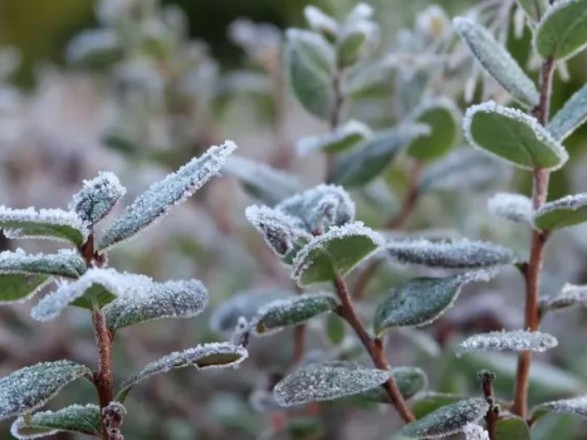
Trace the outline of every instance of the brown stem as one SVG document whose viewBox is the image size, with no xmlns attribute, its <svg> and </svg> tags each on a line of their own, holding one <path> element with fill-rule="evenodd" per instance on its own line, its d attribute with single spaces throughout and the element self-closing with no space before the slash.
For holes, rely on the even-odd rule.
<svg viewBox="0 0 587 440">
<path fill-rule="evenodd" d="M 344 107 L 345 99 L 341 86 L 343 71 L 342 67 L 338 67 L 332 78 L 332 87 L 334 95 L 334 100 L 333 111 L 330 120 L 330 130 L 333 131 L 339 126 L 342 118 L 342 112 Z M 328 183 L 332 181 L 333 177 L 335 162 L 335 155 L 331 153 L 326 156 L 327 163 L 326 174 L 326 182 Z"/>
<path fill-rule="evenodd" d="M 104 314 L 101 309 L 95 307 L 92 311 L 92 320 L 94 328 L 97 348 L 98 348 L 98 371 L 94 373 L 94 382 L 98 392 L 99 402 L 101 410 L 107 407 L 113 399 L 113 383 L 112 360 L 112 349 L 113 335 L 107 328 Z M 104 440 L 108 440 L 107 436 Z"/>
<path fill-rule="evenodd" d="M 531 238 L 530 257 L 525 271 L 526 291 L 525 320 L 525 328 L 530 331 L 537 331 L 539 327 L 539 315 L 538 304 L 540 289 L 540 281 L 544 258 L 544 249 L 548 236 L 547 232 L 533 230 Z M 527 419 L 528 409 L 528 390 L 529 373 L 532 360 L 532 351 L 519 353 L 516 377 L 514 401 L 512 411 L 523 419 Z M 549 58 L 543 62 L 541 74 L 540 102 L 531 112 L 542 125 L 546 125 L 548 119 L 553 68 L 554 64 L 553 59 Z M 546 202 L 550 175 L 549 170 L 541 169 L 535 169 L 533 173 L 533 193 L 532 197 L 534 210 L 538 209 Z"/>
<path fill-rule="evenodd" d="M 305 325 L 299 325 L 294 328 L 294 346 L 292 360 L 295 365 L 302 359 L 304 353 L 305 337 Z"/>
<path fill-rule="evenodd" d="M 337 277 L 334 282 L 337 293 L 341 303 L 339 307 L 339 313 L 342 318 L 346 320 L 353 329 L 362 343 L 366 348 L 376 367 L 383 370 L 389 370 L 390 367 L 386 359 L 382 340 L 378 338 L 372 338 L 367 332 L 355 312 L 347 286 L 342 278 Z M 403 420 L 407 423 L 415 421 L 415 418 L 400 392 L 395 381 L 392 376 L 383 386 L 387 393 L 391 402 L 394 406 Z"/>
<path fill-rule="evenodd" d="M 482 389 L 485 397 L 490 406 L 485 416 L 485 419 L 490 440 L 496 440 L 497 436 L 496 437 L 497 422 L 499 418 L 499 410 L 495 403 L 492 383 L 495 377 L 495 376 L 492 372 L 483 370 L 479 373 Z"/>
</svg>

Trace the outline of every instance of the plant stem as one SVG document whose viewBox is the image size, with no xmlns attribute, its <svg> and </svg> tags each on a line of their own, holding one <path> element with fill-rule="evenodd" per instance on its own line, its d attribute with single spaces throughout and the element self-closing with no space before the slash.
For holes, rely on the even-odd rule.
<svg viewBox="0 0 587 440">
<path fill-rule="evenodd" d="M 485 419 L 490 440 L 496 440 L 496 436 L 497 422 L 499 418 L 499 411 L 497 406 L 495 405 L 493 387 L 492 383 L 495 377 L 494 373 L 487 371 L 483 371 L 479 373 L 482 386 L 483 394 L 490 406 L 485 416 Z"/>
<path fill-rule="evenodd" d="M 332 87 L 334 98 L 333 111 L 330 120 L 330 131 L 333 132 L 340 124 L 342 117 L 342 113 L 345 102 L 345 98 L 341 87 L 342 77 L 344 70 L 338 65 L 332 79 Z M 332 181 L 334 176 L 335 154 L 331 153 L 326 156 L 327 163 L 326 168 L 326 182 L 328 183 Z"/>
<path fill-rule="evenodd" d="M 353 329 L 362 343 L 366 348 L 376 367 L 383 370 L 389 370 L 390 367 L 386 359 L 382 340 L 378 338 L 372 338 L 367 332 L 356 314 L 348 289 L 345 282 L 341 277 L 337 277 L 334 282 L 337 293 L 341 303 L 338 312 L 341 317 L 346 320 Z M 400 392 L 395 381 L 392 377 L 383 385 L 392 403 L 403 420 L 407 423 L 415 421 L 415 418 Z"/>
<path fill-rule="evenodd" d="M 548 237 L 548 233 L 534 229 L 531 236 L 530 256 L 527 267 L 524 272 L 526 284 L 525 328 L 530 331 L 537 331 L 539 327 L 539 315 L 538 304 L 540 289 L 540 281 L 544 258 L 544 250 Z M 528 351 L 519 354 L 516 378 L 513 412 L 524 419 L 528 417 L 528 388 L 529 372 L 532 360 L 532 352 Z M 553 59 L 549 58 L 542 64 L 540 99 L 538 105 L 533 109 L 532 113 L 543 126 L 547 123 L 549 111 L 552 79 L 554 64 Z M 543 169 L 535 169 L 533 173 L 533 181 L 532 198 L 534 211 L 538 209 L 546 202 L 550 175 L 550 171 Z"/>
</svg>

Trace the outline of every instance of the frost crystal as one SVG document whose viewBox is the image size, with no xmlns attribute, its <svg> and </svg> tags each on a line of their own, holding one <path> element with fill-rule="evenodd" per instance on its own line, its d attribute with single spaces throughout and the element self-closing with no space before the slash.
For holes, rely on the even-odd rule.
<svg viewBox="0 0 587 440">
<path fill-rule="evenodd" d="M 583 222 L 587 220 L 587 198 L 587 193 L 579 194 L 569 195 L 555 201 L 544 204 L 539 210 L 534 213 L 534 221 L 536 226 L 541 229 L 549 230 L 557 228 L 561 228 L 567 226 L 572 226 Z"/>
<path fill-rule="evenodd" d="M 6 251 L 0 253 L 0 273 L 5 274 L 14 274 L 18 273 L 33 274 L 47 274 L 72 278 L 77 278 L 85 272 L 86 268 L 85 262 L 76 251 L 68 250 L 61 250 L 56 254 L 26 254 L 22 249 L 18 249 L 14 252 Z"/>
<path fill-rule="evenodd" d="M 26 420 L 22 416 L 15 420 L 11 427 L 11 434 L 16 438 L 20 440 L 30 439 L 49 436 L 61 432 L 77 432 L 95 436 L 101 432 L 101 423 L 100 410 L 99 406 L 93 404 L 81 405 L 75 404 L 56 411 L 49 411 L 39 412 L 28 416 Z"/>
<path fill-rule="evenodd" d="M 541 404 L 534 408 L 533 412 L 544 410 L 559 413 L 567 412 L 587 417 L 587 396 L 582 396 L 569 399 L 565 399 L 556 401 L 548 402 Z"/>
<path fill-rule="evenodd" d="M 489 199 L 488 204 L 488 208 L 491 213 L 495 215 L 517 223 L 521 223 L 532 224 L 533 211 L 532 202 L 528 197 L 518 194 L 502 193 L 498 193 Z"/>
<path fill-rule="evenodd" d="M 130 205 L 126 207 L 122 213 L 112 224 L 100 241 L 99 248 L 104 249 L 129 238 L 140 232 L 167 213 L 174 206 L 181 203 L 192 195 L 210 179 L 219 173 L 227 157 L 237 148 L 233 141 L 227 141 L 220 146 L 214 146 L 208 149 L 202 156 L 193 159 L 173 173 L 152 185 Z"/>
<path fill-rule="evenodd" d="M 490 440 L 488 432 L 480 426 L 476 424 L 470 423 L 465 425 L 462 431 L 465 436 L 465 440 Z"/>
<path fill-rule="evenodd" d="M 283 256 L 292 250 L 294 238 L 297 235 L 296 230 L 296 220 L 275 209 L 264 206 L 253 205 L 246 208 L 245 215 L 247 219 L 264 238 L 268 246 L 279 256 Z"/>
<path fill-rule="evenodd" d="M 77 212 L 83 221 L 93 225 L 99 221 L 107 215 L 119 199 L 123 197 L 126 192 L 126 188 L 121 185 L 117 176 L 110 172 L 101 172 L 96 178 L 89 180 L 84 180 L 82 189 L 78 193 L 74 195 L 72 201 L 68 207 L 71 210 Z"/>
<path fill-rule="evenodd" d="M 540 332 L 534 332 L 519 330 L 514 331 L 499 331 L 475 335 L 460 343 L 455 350 L 456 356 L 460 357 L 464 354 L 476 351 L 514 351 L 518 352 L 525 351 L 543 352 L 557 346 L 559 341 L 552 335 Z"/>
</svg>

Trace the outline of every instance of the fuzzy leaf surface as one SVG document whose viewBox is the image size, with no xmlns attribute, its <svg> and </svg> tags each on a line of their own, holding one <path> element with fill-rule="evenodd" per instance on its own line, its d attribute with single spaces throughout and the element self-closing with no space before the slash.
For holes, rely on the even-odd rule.
<svg viewBox="0 0 587 440">
<path fill-rule="evenodd" d="M 93 225 L 105 217 L 126 192 L 126 188 L 122 186 L 117 176 L 110 172 L 102 172 L 96 177 L 89 180 L 84 180 L 82 189 L 74 195 L 72 200 L 69 205 L 69 209 L 76 212 L 84 222 Z"/>
<path fill-rule="evenodd" d="M 474 335 L 461 342 L 455 349 L 456 356 L 460 357 L 466 353 L 478 351 L 512 351 L 519 352 L 526 351 L 543 352 L 557 346 L 558 342 L 556 338 L 550 334 L 539 332 L 534 332 L 519 330 L 513 331 L 498 331 Z"/>
<path fill-rule="evenodd" d="M 587 417 L 587 396 L 581 396 L 568 399 L 564 399 L 543 403 L 532 409 L 533 417 L 534 419 L 539 418 L 550 412 L 559 413 L 569 413 L 585 417 Z"/>
<path fill-rule="evenodd" d="M 5 251 L 0 253 L 0 274 L 17 274 L 40 275 L 49 275 L 60 276 L 70 278 L 77 278 L 86 271 L 86 265 L 83 259 L 77 252 L 69 250 L 61 250 L 56 254 L 27 254 L 19 248 L 17 251 Z"/>
<path fill-rule="evenodd" d="M 404 399 L 409 399 L 425 389 L 428 385 L 428 379 L 424 371 L 416 367 L 395 367 L 390 370 L 393 377 L 400 392 Z M 352 397 L 354 399 L 382 403 L 390 403 L 389 396 L 383 387 L 378 386 Z"/>
<path fill-rule="evenodd" d="M 576 225 L 587 221 L 587 192 L 581 194 L 569 195 L 555 201 L 549 202 L 543 205 L 534 215 L 534 225 L 541 230 L 546 231 L 550 231 Z"/>
<path fill-rule="evenodd" d="M 517 223 L 532 224 L 533 214 L 533 210 L 532 201 L 527 197 L 519 194 L 503 193 L 497 193 L 488 200 L 488 208 L 491 213 L 497 216 L 508 220 Z"/>
<path fill-rule="evenodd" d="M 587 121 L 587 83 L 569 98 L 560 110 L 556 113 L 547 126 L 548 129 L 557 140 L 562 141 L 572 134 L 578 128 Z"/>
<path fill-rule="evenodd" d="M 539 307 L 540 313 L 543 317 L 548 312 L 575 306 L 587 307 L 587 286 L 579 285 L 565 284 L 559 294 L 551 297 L 542 297 L 539 301 Z"/>
</svg>

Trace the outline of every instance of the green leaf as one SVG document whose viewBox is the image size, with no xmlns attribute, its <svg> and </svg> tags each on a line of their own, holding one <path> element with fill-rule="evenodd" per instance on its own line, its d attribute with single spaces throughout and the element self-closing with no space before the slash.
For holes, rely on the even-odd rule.
<svg viewBox="0 0 587 440">
<path fill-rule="evenodd" d="M 336 299 L 333 295 L 326 293 L 310 293 L 283 300 L 277 300 L 262 307 L 259 311 L 255 321 L 256 332 L 260 334 L 285 327 L 300 324 L 318 315 L 335 310 L 338 304 Z"/>
<path fill-rule="evenodd" d="M 367 368 L 355 363 L 338 361 L 306 366 L 300 368 L 277 383 L 273 391 L 274 397 L 279 405 L 286 407 L 313 402 L 328 401 L 361 393 L 384 383 L 390 378 L 390 372 L 371 368 Z"/>
<path fill-rule="evenodd" d="M 208 302 L 208 291 L 200 281 L 194 280 L 170 281 L 162 283 L 152 282 L 148 289 L 143 289 L 137 294 L 131 296 L 127 295 L 119 296 L 103 308 L 107 326 L 111 331 L 156 319 L 171 318 L 190 318 L 199 314 L 206 306 Z"/>
<path fill-rule="evenodd" d="M 47 275 L 12 274 L 11 274 L 0 274 L 0 304 L 4 303 L 19 302 L 31 298 L 51 281 L 51 277 Z"/>
<path fill-rule="evenodd" d="M 122 383 L 115 399 L 123 403 L 131 388 L 140 382 L 154 375 L 166 373 L 174 369 L 192 366 L 199 370 L 219 368 L 234 367 L 238 365 L 248 357 L 248 351 L 243 347 L 234 345 L 227 342 L 215 343 L 202 344 L 192 348 L 179 352 L 174 352 L 155 361 L 150 363 L 140 370 L 128 378 Z"/>
<path fill-rule="evenodd" d="M 38 211 L 33 208 L 21 209 L 12 209 L 2 205 L 0 208 L 0 229 L 4 229 L 4 235 L 8 238 L 18 239 L 19 238 L 30 238 L 47 239 L 63 241 L 67 241 L 79 246 L 87 240 L 88 236 L 88 232 L 87 228 L 80 217 L 75 212 L 58 209 L 41 209 Z"/>
<path fill-rule="evenodd" d="M 552 202 L 547 203 L 534 213 L 534 225 L 539 229 L 543 231 L 550 231 L 576 225 L 587 221 L 587 193 L 570 195 Z"/>
<path fill-rule="evenodd" d="M 378 39 L 379 30 L 377 26 L 374 22 L 367 20 L 356 20 L 347 23 L 339 35 L 336 48 L 338 65 L 342 67 L 349 67 L 357 63 L 367 55 L 374 42 Z"/>
<path fill-rule="evenodd" d="M 465 284 L 476 281 L 488 281 L 493 274 L 483 271 L 479 271 L 443 278 L 416 278 L 408 280 L 391 289 L 384 300 L 377 306 L 374 317 L 374 331 L 379 338 L 387 328 L 428 325 L 440 317 L 454 302 Z"/>
<path fill-rule="evenodd" d="M 321 35 L 312 32 L 295 29 L 289 29 L 286 33 L 285 60 L 289 81 L 293 91 L 298 100 L 307 111 L 322 119 L 329 119 L 332 114 L 335 100 L 332 84 L 332 77 L 334 73 L 335 54 L 333 49 Z"/>
<path fill-rule="evenodd" d="M 513 331 L 498 331 L 474 335 L 462 342 L 456 347 L 455 353 L 458 358 L 467 353 L 477 351 L 514 351 L 519 352 L 526 351 L 543 352 L 557 346 L 558 342 L 556 338 L 550 334 L 539 332 L 533 332 L 521 330 Z"/>
<path fill-rule="evenodd" d="M 24 417 L 20 417 L 12 424 L 11 433 L 15 438 L 23 440 L 53 435 L 62 432 L 70 432 L 86 434 L 87 435 L 100 436 L 101 430 L 101 423 L 100 408 L 95 404 L 79 405 L 75 404 L 61 409 L 57 411 L 50 411 L 40 412 Z"/>
<path fill-rule="evenodd" d="M 301 287 L 314 283 L 332 281 L 338 276 L 344 276 L 383 244 L 383 240 L 381 236 L 358 221 L 339 227 L 332 227 L 325 234 L 315 237 L 296 254 L 292 266 L 292 277 L 297 283 Z"/>
<path fill-rule="evenodd" d="M 587 396 L 581 396 L 568 399 L 564 399 L 543 403 L 532 409 L 532 419 L 536 420 L 551 412 L 558 413 L 569 413 L 585 417 L 587 417 Z"/>
<path fill-rule="evenodd" d="M 538 25 L 534 34 L 534 44 L 537 51 L 544 59 L 552 57 L 556 60 L 568 59 L 582 51 L 587 45 L 587 0 L 559 0 L 548 8 Z"/>
<path fill-rule="evenodd" d="M 237 147 L 232 141 L 227 141 L 220 146 L 214 146 L 210 148 L 201 156 L 193 159 L 173 173 L 168 175 L 164 179 L 153 184 L 131 204 L 127 206 L 121 214 L 106 231 L 99 243 L 98 249 L 104 250 L 132 237 L 149 226 L 169 212 L 171 208 L 183 202 L 205 184 L 209 180 L 220 172 L 226 159 Z"/>
<path fill-rule="evenodd" d="M 405 425 L 402 430 L 402 434 L 410 438 L 443 437 L 460 432 L 467 424 L 476 422 L 481 419 L 489 407 L 488 403 L 482 398 L 469 398 L 440 408 L 414 422 Z"/>
<path fill-rule="evenodd" d="M 69 209 L 76 212 L 84 222 L 93 225 L 105 217 L 126 192 L 126 188 L 121 185 L 117 176 L 110 172 L 101 172 L 95 179 L 84 180 L 82 189 L 74 195 L 72 200 L 69 205 Z"/>
<path fill-rule="evenodd" d="M 553 170 L 560 168 L 568 160 L 568 154 L 564 148 L 535 118 L 515 109 L 501 106 L 492 101 L 472 106 L 467 110 L 464 121 L 464 130 L 469 143 L 475 147 L 524 169 L 532 169 L 539 168 Z"/>
<path fill-rule="evenodd" d="M 330 342 L 334 345 L 340 345 L 344 339 L 346 334 L 346 328 L 343 319 L 336 314 L 328 314 L 326 321 L 326 333 Z"/>
<path fill-rule="evenodd" d="M 352 149 L 372 136 L 370 128 L 365 124 L 355 120 L 351 120 L 339 126 L 332 131 L 319 136 L 305 137 L 300 140 L 297 145 L 297 150 L 300 155 L 306 155 L 310 153 L 318 151 L 326 153 L 340 153 Z"/>
<path fill-rule="evenodd" d="M 458 122 L 462 118 L 455 104 L 450 100 L 446 98 L 436 98 L 425 103 L 416 109 L 412 115 L 411 120 L 416 123 L 421 123 L 430 127 L 430 133 L 418 138 L 410 143 L 407 149 L 407 153 L 414 158 L 421 160 L 432 160 L 440 157 L 446 154 L 453 146 L 457 138 L 458 130 Z"/>
<path fill-rule="evenodd" d="M 415 400 L 412 405 L 412 410 L 416 418 L 420 419 L 442 407 L 458 402 L 464 399 L 462 395 L 434 392 L 426 392 Z"/>
<path fill-rule="evenodd" d="M 430 133 L 430 128 L 422 124 L 403 124 L 395 128 L 378 133 L 350 152 L 339 156 L 336 162 L 333 177 L 333 182 L 349 187 L 355 187 L 364 185 L 379 175 L 393 160 L 404 147 L 413 140 Z"/>
<path fill-rule="evenodd" d="M 535 84 L 524 72 L 505 47 L 501 44 L 482 26 L 470 19 L 462 17 L 456 17 L 453 22 L 456 29 L 478 61 L 501 86 L 515 99 L 529 108 L 536 106 L 539 101 L 539 94 Z"/>
<path fill-rule="evenodd" d="M 539 307 L 540 315 L 543 316 L 548 312 L 575 306 L 587 307 L 587 286 L 567 284 L 565 284 L 559 294 L 551 297 L 542 297 L 539 301 Z"/>
<path fill-rule="evenodd" d="M 535 22 L 539 20 L 548 6 L 548 0 L 516 0 L 520 8 L 522 8 L 529 18 Z"/>
<path fill-rule="evenodd" d="M 84 376 L 91 377 L 92 373 L 86 366 L 65 360 L 50 362 L 45 362 L 23 368 L 0 378 L 0 420 L 15 416 L 27 414 L 42 407 L 67 385 L 75 380 Z"/>
<path fill-rule="evenodd" d="M 572 134 L 575 130 L 587 121 L 587 83 L 569 98 L 560 110 L 556 113 L 547 126 L 548 129 L 557 140 L 562 141 Z"/>
<path fill-rule="evenodd" d="M 498 420 L 496 427 L 496 440 L 530 440 L 530 432 L 527 423 L 522 419 L 518 417 L 509 417 Z"/>
<path fill-rule="evenodd" d="M 395 367 L 390 370 L 393 377 L 400 392 L 404 399 L 409 399 L 426 388 L 428 385 L 428 379 L 424 371 L 416 367 Z M 389 396 L 383 387 L 378 386 L 352 397 L 354 399 L 373 402 L 391 404 Z"/>
<path fill-rule="evenodd" d="M 77 252 L 69 250 L 61 250 L 56 254 L 27 254 L 19 248 L 16 252 L 6 251 L 0 253 L 0 274 L 17 274 L 40 275 L 52 275 L 70 278 L 77 278 L 84 273 L 86 269 L 86 265 L 83 259 Z"/>
</svg>

